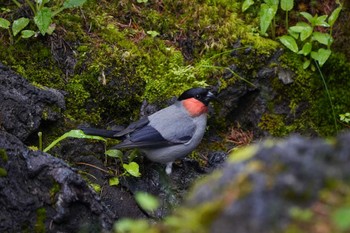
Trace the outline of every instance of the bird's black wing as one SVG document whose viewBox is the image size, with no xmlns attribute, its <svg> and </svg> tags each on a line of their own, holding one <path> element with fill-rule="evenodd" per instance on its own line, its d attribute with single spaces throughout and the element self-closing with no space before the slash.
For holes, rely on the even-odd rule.
<svg viewBox="0 0 350 233">
<path fill-rule="evenodd" d="M 130 124 L 128 127 L 121 131 L 114 134 L 114 137 L 121 137 L 131 133 L 140 129 L 145 126 L 149 123 L 149 121 L 148 117 L 144 117 L 139 120 Z"/>
<path fill-rule="evenodd" d="M 171 142 L 167 140 L 155 129 L 152 126 L 148 125 L 140 129 L 133 131 L 135 132 L 130 133 L 129 137 L 119 144 L 113 147 L 119 149 L 124 148 L 128 148 L 149 147 L 160 147 L 182 143 L 180 142 L 177 143 Z"/>
</svg>

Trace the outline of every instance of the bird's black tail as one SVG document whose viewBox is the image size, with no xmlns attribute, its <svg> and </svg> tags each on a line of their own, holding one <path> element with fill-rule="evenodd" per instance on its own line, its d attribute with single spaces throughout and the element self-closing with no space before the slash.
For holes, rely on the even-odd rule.
<svg viewBox="0 0 350 233">
<path fill-rule="evenodd" d="M 83 131 L 85 134 L 89 135 L 100 136 L 110 138 L 119 138 L 114 135 L 121 131 L 122 130 L 109 130 L 101 129 L 86 127 L 79 127 L 79 129 Z"/>
</svg>

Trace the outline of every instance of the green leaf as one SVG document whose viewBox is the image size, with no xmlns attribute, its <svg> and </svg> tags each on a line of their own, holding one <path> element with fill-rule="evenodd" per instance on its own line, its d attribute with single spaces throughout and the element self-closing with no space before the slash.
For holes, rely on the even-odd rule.
<svg viewBox="0 0 350 233">
<path fill-rule="evenodd" d="M 289 30 L 296 33 L 300 33 L 300 39 L 303 41 L 308 38 L 312 34 L 313 30 L 313 28 L 308 24 L 304 22 L 299 22 L 294 26 L 290 27 Z"/>
<path fill-rule="evenodd" d="M 34 21 L 37 26 L 39 29 L 42 35 L 44 35 L 46 34 L 51 23 L 52 17 L 52 13 L 50 8 L 44 7 L 39 11 L 38 11 L 34 18 Z"/>
<path fill-rule="evenodd" d="M 289 11 L 293 9 L 294 5 L 294 0 L 281 0 L 281 5 L 280 3 L 282 10 L 287 11 Z"/>
<path fill-rule="evenodd" d="M 307 59 L 309 60 L 306 60 L 303 64 L 303 68 L 304 70 L 308 68 L 310 66 L 311 62 L 311 60 Z"/>
<path fill-rule="evenodd" d="M 264 0 L 265 3 L 270 6 L 278 6 L 279 2 L 279 0 Z"/>
<path fill-rule="evenodd" d="M 35 31 L 29 30 L 25 30 L 21 31 L 21 37 L 24 38 L 29 38 L 35 35 Z"/>
<path fill-rule="evenodd" d="M 318 41 L 318 42 L 327 46 L 331 44 L 332 40 L 332 38 L 330 34 L 318 32 L 313 32 L 312 37 L 312 39 Z"/>
<path fill-rule="evenodd" d="M 47 34 L 49 35 L 53 35 L 52 34 L 54 31 L 56 27 L 56 25 L 55 24 L 51 24 L 48 28 L 47 30 Z"/>
<path fill-rule="evenodd" d="M 113 177 L 109 179 L 109 185 L 112 186 L 118 186 L 120 182 L 118 177 Z"/>
<path fill-rule="evenodd" d="M 23 29 L 27 26 L 30 20 L 27 18 L 21 17 L 23 18 L 20 18 L 14 21 L 12 25 L 12 31 L 14 36 L 15 36 Z"/>
<path fill-rule="evenodd" d="M 299 49 L 298 50 L 298 46 L 294 38 L 290 36 L 286 35 L 279 37 L 279 39 L 283 45 L 284 45 L 289 49 L 295 53 L 298 53 Z"/>
<path fill-rule="evenodd" d="M 67 138 L 67 137 L 78 138 L 85 139 L 89 139 L 100 140 L 106 142 L 106 139 L 102 138 L 104 137 L 97 136 L 87 135 L 81 130 L 72 130 L 64 134 L 60 137 L 54 141 L 47 147 L 44 150 L 44 152 L 46 152 L 48 151 L 58 143 L 63 140 Z"/>
<path fill-rule="evenodd" d="M 306 27 L 305 30 L 304 30 L 300 33 L 300 37 L 301 41 L 303 41 L 308 38 L 312 35 L 313 29 L 310 25 L 309 27 Z"/>
<path fill-rule="evenodd" d="M 86 1 L 87 0 L 66 0 L 63 5 L 64 8 L 70 8 L 79 7 L 83 5 Z"/>
<path fill-rule="evenodd" d="M 299 37 L 299 33 L 297 32 L 295 32 L 290 29 L 288 29 L 288 34 L 292 36 L 293 38 L 298 39 Z"/>
<path fill-rule="evenodd" d="M 310 30 L 308 29 L 312 27 L 307 23 L 303 22 L 299 22 L 294 26 L 293 26 L 288 29 L 294 32 L 300 33 L 305 30 Z"/>
<path fill-rule="evenodd" d="M 306 12 L 300 12 L 301 15 L 305 18 L 312 24 L 314 24 L 314 18 L 310 13 Z"/>
<path fill-rule="evenodd" d="M 228 158 L 229 163 L 239 163 L 247 160 L 253 157 L 256 153 L 258 148 L 256 146 L 252 145 L 245 147 L 237 149 L 237 150 L 232 151 L 229 155 L 229 160 Z"/>
<path fill-rule="evenodd" d="M 314 60 L 318 61 L 319 65 L 322 66 L 323 66 L 323 65 L 328 59 L 331 53 L 331 50 L 320 48 L 322 49 L 320 49 L 316 52 L 311 52 L 311 56 Z"/>
<path fill-rule="evenodd" d="M 254 4 L 254 0 L 245 0 L 242 5 L 242 12 L 245 12 L 250 6 Z"/>
<path fill-rule="evenodd" d="M 141 173 L 139 171 L 139 166 L 136 162 L 132 162 L 128 164 L 123 164 L 123 168 L 131 175 L 135 177 L 137 177 L 141 176 Z"/>
<path fill-rule="evenodd" d="M 0 18 L 0 27 L 2 28 L 9 29 L 11 23 L 9 23 L 11 22 L 3 18 Z"/>
<path fill-rule="evenodd" d="M 135 198 L 136 202 L 140 205 L 141 208 L 147 211 L 152 211 L 156 210 L 159 206 L 159 202 L 157 198 L 147 193 L 143 192 L 139 192 L 135 193 Z"/>
<path fill-rule="evenodd" d="M 142 219 L 138 220 L 126 218 L 122 218 L 115 223 L 113 229 L 114 227 L 114 232 L 123 233 L 127 233 L 134 232 L 132 233 L 141 232 L 149 232 L 153 230 L 150 230 L 150 225 L 148 221 L 149 220 Z"/>
<path fill-rule="evenodd" d="M 289 213 L 292 218 L 301 221 L 306 222 L 310 221 L 314 214 L 310 209 L 304 209 L 297 207 L 293 207 L 289 209 Z"/>
<path fill-rule="evenodd" d="M 340 230 L 345 231 L 350 229 L 350 207 L 344 207 L 337 209 L 332 215 L 332 220 L 335 224 Z"/>
<path fill-rule="evenodd" d="M 323 15 L 318 17 L 317 17 L 315 22 L 315 26 L 320 26 L 327 27 L 331 26 L 326 22 L 326 18 L 329 16 L 325 15 Z"/>
<path fill-rule="evenodd" d="M 159 35 L 161 35 L 156 31 L 147 31 L 147 34 L 151 35 L 152 38 L 153 36 L 153 38 Z"/>
<path fill-rule="evenodd" d="M 91 183 L 90 186 L 96 191 L 94 192 L 100 193 L 101 189 L 101 186 L 100 185 L 95 183 Z"/>
<path fill-rule="evenodd" d="M 312 44 L 309 42 L 308 42 L 304 44 L 302 48 L 298 53 L 299 54 L 301 54 L 305 56 L 309 54 L 311 52 L 312 48 Z"/>
<path fill-rule="evenodd" d="M 339 16 L 340 12 L 342 9 L 342 7 L 340 6 L 336 8 L 331 14 L 328 19 L 328 24 L 331 26 L 333 26 Z"/>
<path fill-rule="evenodd" d="M 277 6 L 273 5 L 274 6 L 270 6 L 267 4 L 262 4 L 260 10 L 260 24 L 261 34 L 266 34 L 266 32 L 271 23 L 271 22 L 275 16 L 275 15 L 277 11 Z"/>
<path fill-rule="evenodd" d="M 108 157 L 121 158 L 123 155 L 122 151 L 115 149 L 109 149 L 111 150 L 107 150 L 105 153 L 105 155 L 110 156 Z"/>
</svg>

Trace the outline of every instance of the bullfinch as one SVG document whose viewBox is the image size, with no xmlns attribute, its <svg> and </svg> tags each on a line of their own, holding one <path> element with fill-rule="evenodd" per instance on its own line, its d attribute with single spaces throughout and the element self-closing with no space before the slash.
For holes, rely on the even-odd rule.
<svg viewBox="0 0 350 233">
<path fill-rule="evenodd" d="M 85 134 L 121 139 L 123 141 L 112 148 L 123 149 L 139 148 L 146 156 L 150 160 L 158 163 L 167 164 L 165 173 L 170 174 L 172 170 L 172 163 L 177 159 L 184 157 L 191 152 L 198 146 L 202 139 L 206 129 L 207 119 L 208 105 L 211 100 L 216 99 L 215 95 L 207 89 L 203 88 L 191 88 L 180 95 L 175 103 L 135 122 L 131 124 L 123 130 L 119 131 L 80 127 Z"/>
</svg>

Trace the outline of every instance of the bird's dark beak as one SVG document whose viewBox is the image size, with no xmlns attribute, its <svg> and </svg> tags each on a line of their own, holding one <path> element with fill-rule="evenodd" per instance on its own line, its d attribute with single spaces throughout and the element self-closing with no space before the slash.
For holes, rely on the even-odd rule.
<svg viewBox="0 0 350 233">
<path fill-rule="evenodd" d="M 214 100 L 220 102 L 220 101 L 213 93 L 209 91 L 206 96 L 206 100 L 208 103 L 212 100 Z"/>
<path fill-rule="evenodd" d="M 221 101 L 211 92 L 209 90 L 205 98 L 205 103 L 208 103 L 205 105 L 208 105 L 210 101 L 214 100 L 220 103 Z"/>
</svg>

